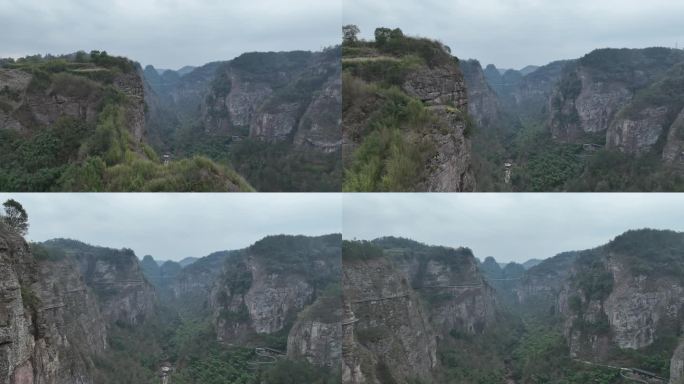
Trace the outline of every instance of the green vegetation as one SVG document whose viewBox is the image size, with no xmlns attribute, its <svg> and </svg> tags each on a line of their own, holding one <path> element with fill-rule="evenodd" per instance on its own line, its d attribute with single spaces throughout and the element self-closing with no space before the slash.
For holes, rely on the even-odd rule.
<svg viewBox="0 0 684 384">
<path fill-rule="evenodd" d="M 614 252 L 624 258 L 634 274 L 655 277 L 670 276 L 684 281 L 684 261 L 681 256 L 681 251 L 684 247 L 684 235 L 673 231 L 666 231 L 647 229 L 629 231 L 617 237 L 606 246 L 609 251 Z"/>
<path fill-rule="evenodd" d="M 58 261 L 62 260 L 66 257 L 66 253 L 60 248 L 47 246 L 43 244 L 39 243 L 30 243 L 31 252 L 35 259 L 41 261 Z"/>
<path fill-rule="evenodd" d="M 21 59 L 7 66 L 33 74 L 28 92 L 40 94 L 47 91 L 67 98 L 81 100 L 97 111 L 97 118 L 93 122 L 78 118 L 63 116 L 47 127 L 34 120 L 33 113 L 25 104 L 14 112 L 15 117 L 30 129 L 26 132 L 0 130 L 0 189 L 7 191 L 224 191 L 234 190 L 247 191 L 252 189 L 240 176 L 227 165 L 219 165 L 203 157 L 195 157 L 163 165 L 154 151 L 140 140 L 133 137 L 130 112 L 135 106 L 133 100 L 111 84 L 119 75 L 135 72 L 135 64 L 123 58 L 109 56 L 104 52 L 93 52 L 89 55 L 77 54 L 75 59 L 71 57 L 33 57 Z"/>
<path fill-rule="evenodd" d="M 29 227 L 28 218 L 28 214 L 20 203 L 13 199 L 9 199 L 3 203 L 4 214 L 0 214 L 0 222 L 4 224 L 8 228 L 13 231 L 22 236 L 26 235 Z"/>
<path fill-rule="evenodd" d="M 340 249 L 341 235 L 336 234 L 317 237 L 295 236 L 284 235 L 268 236 L 258 241 L 249 247 L 247 251 L 254 257 L 264 261 L 263 265 L 267 267 L 269 271 L 274 273 L 281 272 L 302 272 L 310 269 L 314 258 L 327 260 L 333 265 L 340 263 Z M 325 277 L 321 276 L 321 280 L 325 282 Z"/>
<path fill-rule="evenodd" d="M 349 82 L 343 86 L 343 99 L 362 100 L 368 97 L 379 97 L 379 108 L 367 118 L 365 125 L 356 131 L 351 130 L 350 134 L 363 139 L 361 145 L 353 152 L 352 159 L 346 169 L 343 187 L 343 191 L 413 191 L 422 179 L 427 163 L 436 150 L 419 138 L 429 130 L 440 125 L 440 121 L 425 108 L 421 102 L 408 96 L 396 87 L 384 88 L 352 80 L 346 75 Z"/>
<path fill-rule="evenodd" d="M 367 241 L 352 241 L 344 240 L 342 243 L 342 256 L 345 261 L 364 260 L 368 260 L 381 257 L 383 256 L 383 249 Z"/>
<path fill-rule="evenodd" d="M 343 191 L 412 191 L 424 189 L 425 178 L 434 170 L 430 164 L 436 155 L 435 135 L 448 135 L 453 128 L 439 116 L 446 113 L 448 120 L 463 121 L 463 135 L 468 137 L 472 134 L 473 126 L 466 112 L 451 105 L 439 112 L 433 112 L 420 100 L 407 94 L 402 89 L 409 75 L 430 68 L 442 66 L 458 66 L 458 60 L 451 56 L 449 48 L 438 42 L 427 39 L 405 36 L 400 29 L 378 28 L 375 32 L 375 41 L 361 41 L 356 38 L 359 29 L 351 25 L 343 27 L 344 41 L 342 46 L 343 110 L 345 133 L 355 144 L 351 153 L 345 156 L 345 165 Z"/>
<path fill-rule="evenodd" d="M 265 192 L 276 191 L 312 191 L 327 192 L 340 191 L 342 175 L 340 153 L 323 154 L 313 151 L 295 148 L 290 144 L 285 142 L 272 144 L 257 140 L 245 139 L 231 146 L 227 157 L 224 152 L 223 156 L 229 158 L 231 163 L 236 165 L 236 170 L 248 180 L 257 190 Z"/>
</svg>

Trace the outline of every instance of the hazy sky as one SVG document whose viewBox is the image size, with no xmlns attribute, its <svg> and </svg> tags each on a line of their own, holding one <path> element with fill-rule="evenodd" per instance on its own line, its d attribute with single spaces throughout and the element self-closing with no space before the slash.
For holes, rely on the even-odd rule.
<svg viewBox="0 0 684 384">
<path fill-rule="evenodd" d="M 346 239 L 371 239 L 389 235 L 407 237 L 432 245 L 467 246 L 482 260 L 487 256 L 493 256 L 500 262 L 516 261 L 522 262 L 531 258 L 547 258 L 564 251 L 588 249 L 604 244 L 628 229 L 652 228 L 684 231 L 684 194 L 571 194 L 565 193 L 535 194 L 344 194 L 343 235 Z"/>
<path fill-rule="evenodd" d="M 21 203 L 28 213 L 30 225 L 28 238 L 33 241 L 41 241 L 60 237 L 76 239 L 91 244 L 119 249 L 124 247 L 133 249 L 139 258 L 149 253 L 159 260 L 179 260 L 188 256 L 205 256 L 214 251 L 238 249 L 248 246 L 266 235 L 281 234 L 293 234 L 316 235 L 341 232 L 341 196 L 337 194 L 272 194 L 268 193 L 250 194 L 83 194 L 11 194 L 1 193 L 0 202 L 13 198 Z"/>
<path fill-rule="evenodd" d="M 608 47 L 623 47 L 636 48 L 654 46 L 674 47 L 678 40 L 680 49 L 684 43 L 684 29 L 681 24 L 684 13 L 684 1 L 678 0 L 450 0 L 344 0 L 343 13 L 343 23 L 357 24 L 366 38 L 371 38 L 375 28 L 379 26 L 400 27 L 405 33 L 438 39 L 451 47 L 453 54 L 461 58 L 476 58 L 483 64 L 493 63 L 502 68 L 520 68 L 529 64 L 543 65 L 555 60 L 580 57 L 594 49 Z"/>
<path fill-rule="evenodd" d="M 246 0 L 115 0 L 105 1 L 83 0 L 0 0 L 0 25 L 3 31 L 0 40 L 0 57 L 14 57 L 40 53 L 68 53 L 80 50 L 104 50 L 114 54 L 127 56 L 145 65 L 152 64 L 158 67 L 176 69 L 185 65 L 198 65 L 213 61 L 230 59 L 246 51 L 317 50 L 323 47 L 339 43 L 342 12 L 342 0 Z"/>
</svg>

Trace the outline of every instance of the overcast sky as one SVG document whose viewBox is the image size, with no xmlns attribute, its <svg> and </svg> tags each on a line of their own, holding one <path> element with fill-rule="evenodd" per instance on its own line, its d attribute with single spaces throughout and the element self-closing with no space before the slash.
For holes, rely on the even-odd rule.
<svg viewBox="0 0 684 384">
<path fill-rule="evenodd" d="M 61 54 L 84 50 L 105 50 L 110 53 L 126 56 L 142 63 L 175 70 L 184 65 L 200 65 L 212 61 L 229 59 L 249 51 L 316 50 L 339 43 L 342 6 L 341 0 L 246 0 L 116 0 L 104 1 L 82 0 L 0 0 L 0 25 L 3 31 L 0 40 L 0 57 L 16 57 L 39 53 Z"/>
<path fill-rule="evenodd" d="M 33 241 L 42 241 L 59 237 L 76 239 L 91 244 L 119 249 L 124 247 L 133 249 L 139 258 L 149 253 L 158 260 L 179 260 L 188 256 L 200 257 L 216 251 L 244 248 L 267 235 L 282 234 L 318 235 L 341 232 L 341 196 L 337 194 L 272 194 L 268 193 L 250 194 L 83 194 L 79 193 L 63 194 L 11 194 L 1 193 L 0 203 L 12 197 L 23 205 L 29 216 L 30 225 L 28 238 Z"/>
<path fill-rule="evenodd" d="M 487 256 L 493 256 L 500 262 L 523 262 L 531 258 L 547 258 L 565 251 L 588 249 L 604 244 L 629 229 L 651 228 L 684 231 L 684 194 L 573 194 L 563 193 L 535 194 L 344 194 L 343 235 L 347 240 L 355 238 L 369 240 L 384 236 L 401 236 L 429 244 L 455 247 L 468 246 L 481 261 Z"/>
<path fill-rule="evenodd" d="M 681 24 L 684 13 L 684 1 L 677 0 L 449 0 L 344 0 L 343 17 L 344 24 L 357 24 L 366 38 L 371 38 L 377 26 L 400 27 L 405 33 L 438 39 L 451 47 L 453 54 L 461 58 L 476 58 L 484 65 L 492 62 L 501 68 L 520 68 L 528 64 L 541 65 L 560 59 L 568 59 L 580 57 L 594 49 L 608 47 L 623 47 L 636 48 L 654 46 L 674 47 L 678 40 L 680 49 L 684 43 L 684 29 Z"/>
</svg>

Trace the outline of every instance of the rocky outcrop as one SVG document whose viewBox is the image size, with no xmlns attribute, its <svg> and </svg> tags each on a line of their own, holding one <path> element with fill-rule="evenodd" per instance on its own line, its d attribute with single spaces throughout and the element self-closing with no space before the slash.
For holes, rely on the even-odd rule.
<svg viewBox="0 0 684 384">
<path fill-rule="evenodd" d="M 120 323 L 132 326 L 139 325 L 152 316 L 155 310 L 156 302 L 154 290 L 145 278 L 137 258 L 131 249 L 116 250 L 107 248 L 92 246 L 73 240 L 58 239 L 45 242 L 44 246 L 58 249 L 65 253 L 66 257 L 74 259 L 85 282 L 98 297 L 98 303 L 102 313 L 106 320 L 111 323 Z"/>
<path fill-rule="evenodd" d="M 51 126 L 61 118 L 69 117 L 90 123 L 96 123 L 106 91 L 106 84 L 92 80 L 82 75 L 94 71 L 106 72 L 106 69 L 97 67 L 70 72 L 61 72 L 53 74 L 47 78 L 37 77 L 19 69 L 0 68 L 0 129 L 9 129 L 31 134 L 42 127 Z M 125 124 L 134 139 L 134 144 L 140 144 L 145 134 L 145 113 L 144 90 L 141 72 L 134 71 L 127 73 L 120 73 L 112 77 L 111 86 L 125 96 Z"/>
<path fill-rule="evenodd" d="M 313 304 L 300 313 L 289 333 L 287 344 L 287 354 L 290 359 L 304 359 L 317 366 L 325 366 L 336 370 L 340 368 L 342 348 L 342 324 L 343 312 L 341 296 L 329 296 L 319 297 Z"/>
<path fill-rule="evenodd" d="M 345 338 L 342 373 L 343 383 L 380 383 L 389 382 L 406 383 L 411 379 L 434 380 L 433 370 L 437 365 L 436 346 L 436 336 L 415 292 L 411 289 L 407 277 L 387 260 L 382 258 L 366 261 L 344 260 L 343 286 L 345 304 L 350 310 L 345 321 Z"/>
<path fill-rule="evenodd" d="M 549 108 L 550 112 L 549 125 L 552 136 L 560 142 L 582 142 L 605 134 L 606 147 L 634 155 L 640 155 L 654 150 L 658 141 L 664 139 L 675 117 L 682 107 L 678 93 L 682 83 L 682 62 L 684 58 L 680 51 L 661 48 L 650 48 L 642 50 L 610 49 L 596 50 L 567 67 L 550 100 Z M 666 162 L 675 154 L 676 143 L 662 154 Z"/>
<path fill-rule="evenodd" d="M 428 109 L 439 120 L 439 124 L 422 137 L 422 142 L 436 149 L 435 155 L 429 159 L 426 165 L 426 177 L 424 182 L 420 183 L 417 189 L 432 192 L 464 192 L 476 190 L 476 182 L 471 169 L 471 142 L 466 136 L 466 130 L 470 129 L 463 118 L 463 114 L 459 111 L 447 106 L 435 106 Z M 447 130 L 441 129 L 441 126 L 447 126 Z"/>
<path fill-rule="evenodd" d="M 340 149 L 340 109 L 341 101 L 339 53 L 335 49 L 324 52 L 286 52 L 248 53 L 230 61 L 211 63 L 196 69 L 180 78 L 174 86 L 168 89 L 160 88 L 156 90 L 165 101 L 165 109 L 170 113 L 180 113 L 184 118 L 194 120 L 202 124 L 205 134 L 212 136 L 227 136 L 235 139 L 248 137 L 272 143 L 287 141 L 299 147 L 325 152 L 334 152 Z M 157 77 L 151 74 L 153 81 Z"/>
<path fill-rule="evenodd" d="M 324 84 L 322 90 L 314 95 L 313 100 L 301 118 L 294 140 L 295 144 L 302 147 L 307 147 L 330 153 L 340 150 L 342 142 L 341 135 L 342 113 L 341 114 L 342 98 L 341 90 L 342 84 L 340 69 L 338 69 L 334 75 Z"/>
<path fill-rule="evenodd" d="M 12 384 L 35 383 L 67 384 L 76 382 L 85 384 L 94 383 L 94 358 L 104 353 L 107 347 L 108 327 L 115 322 L 122 321 L 134 324 L 131 320 L 139 319 L 139 313 L 134 309 L 141 301 L 139 293 L 128 299 L 122 296 L 131 292 L 128 288 L 110 287 L 111 299 L 105 301 L 95 281 L 101 281 L 113 269 L 102 260 L 96 261 L 94 270 L 105 273 L 98 278 L 88 278 L 78 257 L 55 247 L 55 241 L 29 247 L 21 237 L 4 228 L 0 228 L 0 313 L 0 382 Z"/>
<path fill-rule="evenodd" d="M 668 133 L 665 146 L 663 150 L 663 159 L 666 164 L 675 165 L 680 165 L 684 163 L 684 109 L 682 109 L 671 126 Z"/>
<path fill-rule="evenodd" d="M 607 140 L 606 144 L 608 148 L 618 149 L 623 152 L 639 155 L 649 151 L 657 142 L 666 128 L 668 112 L 667 107 L 649 107 L 640 111 L 638 116 L 632 119 L 628 118 L 620 118 L 614 121 L 607 133 Z"/>
<path fill-rule="evenodd" d="M 477 60 L 460 61 L 460 67 L 463 73 L 467 89 L 468 109 L 469 114 L 479 128 L 487 129 L 494 126 L 501 117 L 501 106 L 496 94 L 487 81 L 484 73 L 480 64 Z"/>
<path fill-rule="evenodd" d="M 450 105 L 463 111 L 467 111 L 468 101 L 464 78 L 462 73 L 457 66 L 453 65 L 433 67 L 426 67 L 410 73 L 404 82 L 402 87 L 410 96 L 418 98 L 428 106 L 445 105 Z"/>
<path fill-rule="evenodd" d="M 604 361 L 610 358 L 613 348 L 626 349 L 643 349 L 653 344 L 659 338 L 666 338 L 679 333 L 684 307 L 683 286 L 679 277 L 663 270 L 669 262 L 671 267 L 678 270 L 679 266 L 672 265 L 670 259 L 661 257 L 674 250 L 684 249 L 683 234 L 665 231 L 642 230 L 627 232 L 606 245 L 595 249 L 558 256 L 543 262 L 529 270 L 518 293 L 521 303 L 528 307 L 535 307 L 548 315 L 550 310 L 561 317 L 572 356 Z"/>
<path fill-rule="evenodd" d="M 330 282 L 335 282 L 340 270 L 340 239 L 338 235 L 329 235 L 315 238 L 283 236 L 268 237 L 241 251 L 226 260 L 222 273 L 217 279 L 210 295 L 210 305 L 215 319 L 218 341 L 229 344 L 243 344 L 259 335 L 267 335 L 283 331 L 288 332 L 295 322 L 299 313 L 312 304 Z M 305 332 L 302 327 L 307 327 L 301 322 L 297 332 Z M 324 333 L 314 337 L 328 337 Z M 290 264 L 286 261 L 295 255 Z M 276 250 L 272 247 L 283 247 Z"/>
<path fill-rule="evenodd" d="M 684 342 L 680 341 L 670 361 L 670 377 L 669 384 L 680 384 L 684 383 Z"/>
<path fill-rule="evenodd" d="M 468 335 L 480 335 L 490 330 L 497 320 L 497 302 L 493 291 L 479 272 L 476 260 L 469 249 L 463 248 L 430 247 L 410 240 L 389 237 L 375 240 L 371 244 L 362 245 L 363 252 L 346 252 L 343 257 L 343 284 L 345 313 L 343 319 L 343 383 L 378 383 L 389 382 L 406 383 L 412 380 L 439 381 L 440 373 L 437 349 L 443 341 L 446 345 L 453 332 Z"/>
</svg>

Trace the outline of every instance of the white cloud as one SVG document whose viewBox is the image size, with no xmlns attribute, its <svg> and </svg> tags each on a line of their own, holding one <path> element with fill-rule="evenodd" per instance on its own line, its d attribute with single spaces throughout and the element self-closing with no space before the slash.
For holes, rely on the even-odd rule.
<svg viewBox="0 0 684 384">
<path fill-rule="evenodd" d="M 296 0 L 285 1 L 277 0 L 226 1 L 212 0 L 121 0 L 107 2 L 83 0 L 0 0 L 0 24 L 6 32 L 0 50 L 0 57 L 40 53 L 51 53 L 55 54 L 96 49 L 127 56 L 144 64 L 176 68 L 185 65 L 200 65 L 212 61 L 230 59 L 246 51 L 315 50 L 338 43 L 342 4 L 339 0 L 314 1 Z"/>
<path fill-rule="evenodd" d="M 400 27 L 405 33 L 438 39 L 450 45 L 455 55 L 464 58 L 477 58 L 484 64 L 492 63 L 505 68 L 520 68 L 529 64 L 545 64 L 558 59 L 577 58 L 597 48 L 620 47 L 674 46 L 678 40 L 684 44 L 684 33 L 681 28 L 681 16 L 684 12 L 684 2 L 676 0 L 656 0 L 652 1 L 630 0 L 456 0 L 449 1 L 436 0 L 344 0 L 343 22 L 358 24 L 367 38 L 371 37 L 375 28 L 379 26 Z"/>
<path fill-rule="evenodd" d="M 494 193 L 490 194 L 344 194 L 343 199 L 343 234 L 345 238 L 371 239 L 389 235 L 406 237 L 430 244 L 456 247 L 465 246 L 472 248 L 477 257 L 493 256 L 502 261 L 524 261 L 530 258 L 546 258 L 565 251 L 587 249 L 603 244 L 629 229 L 652 228 L 684 231 L 684 195 L 678 194 L 512 194 Z"/>
<path fill-rule="evenodd" d="M 178 260 L 188 256 L 203 256 L 215 251 L 242 248 L 268 235 L 279 234 L 293 234 L 316 235 L 341 232 L 341 196 L 337 194 L 224 194 L 145 194 L 141 193 L 121 194 L 82 194 L 78 193 L 62 194 L 11 194 L 1 193 L 0 202 L 13 198 L 21 203 L 29 214 L 30 228 L 28 238 L 33 241 L 42 241 L 59 237 L 72 238 L 96 245 L 118 248 L 126 247 L 134 250 L 139 257 L 151 253 L 155 258 L 165 260 Z"/>
</svg>

